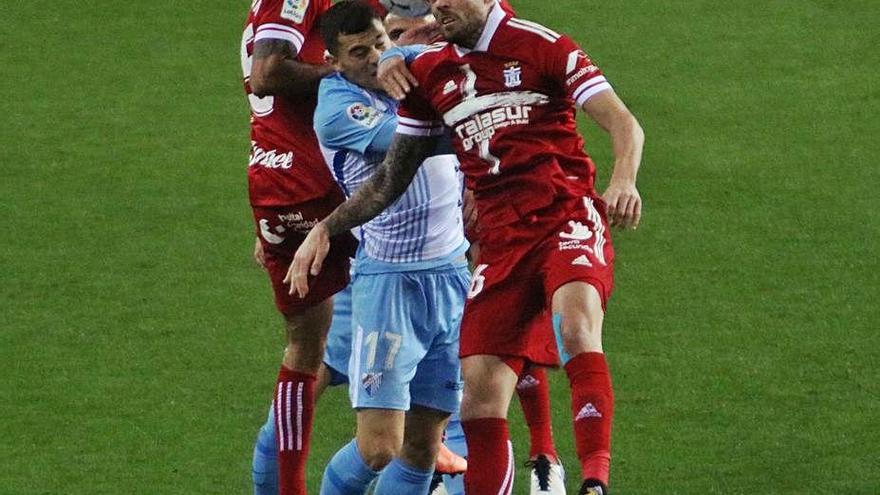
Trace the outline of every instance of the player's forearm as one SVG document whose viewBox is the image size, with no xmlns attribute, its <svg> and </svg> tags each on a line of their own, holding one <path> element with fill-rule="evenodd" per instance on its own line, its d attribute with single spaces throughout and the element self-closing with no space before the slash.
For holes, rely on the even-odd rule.
<svg viewBox="0 0 880 495">
<path fill-rule="evenodd" d="M 254 57 L 250 83 L 251 89 L 256 96 L 261 97 L 272 95 L 286 95 L 291 96 L 315 94 L 321 79 L 333 70 L 329 65 L 315 65 L 297 61 L 292 47 L 288 42 L 281 40 L 262 40 L 254 47 Z"/>
<path fill-rule="evenodd" d="M 627 113 L 625 117 L 618 119 L 608 129 L 612 141 L 614 157 L 614 167 L 612 172 L 611 181 L 635 184 L 641 160 L 644 143 L 644 133 L 638 122 L 632 115 Z"/>
<path fill-rule="evenodd" d="M 421 164 L 435 146 L 436 138 L 415 137 L 396 134 L 384 161 L 371 176 L 352 196 L 329 215 L 323 222 L 326 226 L 330 236 L 335 236 L 367 222 L 378 215 L 404 193 Z"/>
</svg>

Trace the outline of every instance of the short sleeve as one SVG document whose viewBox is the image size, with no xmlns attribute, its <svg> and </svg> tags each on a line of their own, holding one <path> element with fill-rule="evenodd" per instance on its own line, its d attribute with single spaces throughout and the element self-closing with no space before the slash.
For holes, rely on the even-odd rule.
<svg viewBox="0 0 880 495">
<path fill-rule="evenodd" d="M 293 44 L 297 52 L 301 51 L 306 37 L 314 26 L 319 16 L 323 12 L 322 5 L 328 0 L 257 0 L 258 5 L 254 20 L 255 37 L 254 42 L 264 39 L 278 39 L 287 41 Z"/>
<path fill-rule="evenodd" d="M 374 152 L 386 151 L 396 126 L 396 117 L 393 112 L 380 110 L 364 96 L 348 91 L 322 91 L 319 95 L 319 100 L 314 119 L 314 127 L 320 143 L 327 148 L 352 150 L 363 154 L 368 150 Z"/>
<path fill-rule="evenodd" d="M 552 48 L 549 52 L 549 57 L 547 69 L 549 77 L 560 82 L 566 93 L 580 107 L 593 96 L 612 87 L 601 71 L 584 51 L 568 36 L 562 36 L 552 44 Z"/>
<path fill-rule="evenodd" d="M 436 136 L 441 135 L 446 131 L 442 120 L 422 92 L 423 84 L 411 91 L 398 110 L 398 120 L 397 133 L 414 136 Z"/>
</svg>

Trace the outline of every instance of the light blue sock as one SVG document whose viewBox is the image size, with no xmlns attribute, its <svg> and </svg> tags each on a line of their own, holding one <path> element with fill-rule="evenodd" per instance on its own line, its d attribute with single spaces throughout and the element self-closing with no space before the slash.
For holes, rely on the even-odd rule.
<svg viewBox="0 0 880 495">
<path fill-rule="evenodd" d="M 562 315 L 558 313 L 553 313 L 553 327 L 558 349 L 560 359 L 563 366 L 572 358 L 564 349 L 563 342 L 562 343 L 561 325 Z"/>
<path fill-rule="evenodd" d="M 266 423 L 260 429 L 253 452 L 252 473 L 254 488 L 254 495 L 278 495 L 278 472 L 275 425 L 274 420 L 274 409 L 270 407 Z"/>
<path fill-rule="evenodd" d="M 370 484 L 380 473 L 372 470 L 366 464 L 358 450 L 356 440 L 352 441 L 337 452 L 325 468 L 320 490 L 320 495 L 361 495 L 365 494 Z"/>
<path fill-rule="evenodd" d="M 427 493 L 432 479 L 433 470 L 423 470 L 409 465 L 405 463 L 398 458 L 394 458 L 390 464 L 382 471 L 376 486 L 375 495 L 394 495 L 409 494 L 418 495 Z"/>
</svg>

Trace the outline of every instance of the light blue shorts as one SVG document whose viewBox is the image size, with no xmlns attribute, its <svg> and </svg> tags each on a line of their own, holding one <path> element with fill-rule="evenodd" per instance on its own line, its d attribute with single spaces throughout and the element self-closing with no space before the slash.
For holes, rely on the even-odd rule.
<svg viewBox="0 0 880 495">
<path fill-rule="evenodd" d="M 323 361 L 330 371 L 331 377 L 330 385 L 334 386 L 348 383 L 347 373 L 349 360 L 351 353 L 352 327 L 352 283 L 334 296 L 334 301 L 332 322 L 329 331 Z"/>
<path fill-rule="evenodd" d="M 452 413 L 458 410 L 462 386 L 459 358 L 459 328 L 470 276 L 464 265 L 445 265 L 439 268 L 418 271 L 372 274 L 358 274 L 353 283 L 352 303 L 354 331 L 349 371 L 349 390 L 353 407 L 408 410 L 412 404 Z"/>
</svg>

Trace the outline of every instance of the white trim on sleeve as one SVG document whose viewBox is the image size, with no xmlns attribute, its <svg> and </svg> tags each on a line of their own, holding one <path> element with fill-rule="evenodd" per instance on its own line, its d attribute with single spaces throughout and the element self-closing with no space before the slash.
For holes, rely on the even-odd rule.
<svg viewBox="0 0 880 495">
<path fill-rule="evenodd" d="M 585 82 L 572 93 L 572 97 L 575 101 L 578 107 L 580 107 L 591 97 L 601 92 L 609 89 L 613 89 L 611 85 L 607 82 L 605 78 L 600 76 L 601 77 L 594 78 Z"/>
<path fill-rule="evenodd" d="M 268 23 L 259 26 L 254 37 L 254 42 L 264 39 L 280 39 L 292 43 L 295 47 L 297 52 L 301 51 L 303 45 L 305 40 L 303 35 L 295 29 L 282 24 Z"/>
</svg>

